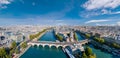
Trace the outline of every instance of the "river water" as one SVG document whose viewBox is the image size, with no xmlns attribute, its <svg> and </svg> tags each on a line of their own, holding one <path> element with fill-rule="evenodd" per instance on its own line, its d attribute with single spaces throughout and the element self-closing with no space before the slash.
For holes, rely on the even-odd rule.
<svg viewBox="0 0 120 58">
<path fill-rule="evenodd" d="M 106 52 L 99 50 L 101 49 L 95 49 L 92 45 L 88 45 L 92 48 L 93 53 L 95 53 L 97 58 L 120 58 L 120 57 L 115 56 Z M 76 32 L 78 37 L 78 40 L 84 40 L 84 38 L 78 33 L 80 32 Z"/>
<path fill-rule="evenodd" d="M 19 58 L 67 58 L 66 53 L 65 55 L 61 48 L 58 48 L 58 49 L 54 47 L 50 48 L 47 46 L 44 47 L 44 48 L 40 46 L 39 47 L 35 46 L 33 47 L 31 47 L 27 50 L 29 51 L 27 51 Z M 44 34 L 39 40 L 40 41 L 55 41 L 56 40 L 56 36 L 55 38 L 53 31 L 54 30 L 50 31 Z"/>
<path fill-rule="evenodd" d="M 65 55 L 61 48 L 56 49 L 55 47 L 50 48 L 47 46 L 44 47 L 44 48 L 40 46 L 39 47 L 35 46 L 34 47 L 30 47 L 20 58 L 67 58 L 66 53 Z M 94 47 L 90 46 L 95 54 L 96 54 L 97 58 L 120 58 L 120 57 L 116 57 L 112 55 L 101 51 L 101 50 L 93 48 Z M 55 41 L 56 40 L 56 36 L 55 38 L 53 31 L 54 30 L 50 31 L 43 35 L 39 40 L 42 41 Z M 77 33 L 79 41 L 80 40 L 84 40 L 85 39 L 81 37 L 79 33 Z"/>
</svg>

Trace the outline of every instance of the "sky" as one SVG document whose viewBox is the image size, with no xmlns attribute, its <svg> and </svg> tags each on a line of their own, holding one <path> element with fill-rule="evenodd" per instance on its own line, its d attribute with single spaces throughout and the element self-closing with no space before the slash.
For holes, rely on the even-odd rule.
<svg viewBox="0 0 120 58">
<path fill-rule="evenodd" d="M 34 25 L 38 24 L 43 25 L 119 25 L 120 27 L 120 0 L 0 0 L 0 25 Z"/>
</svg>

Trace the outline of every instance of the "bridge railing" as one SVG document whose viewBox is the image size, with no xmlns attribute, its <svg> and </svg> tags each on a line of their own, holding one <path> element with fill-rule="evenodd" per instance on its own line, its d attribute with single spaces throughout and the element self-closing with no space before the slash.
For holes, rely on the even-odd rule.
<svg viewBox="0 0 120 58">
<path fill-rule="evenodd" d="M 84 44 L 89 42 L 89 40 L 88 39 L 84 40 L 76 42 L 59 42 L 47 41 L 33 41 L 28 43 L 40 44 L 61 44 L 62 45 L 69 44 L 73 45 L 71 44 L 80 44 L 78 43 Z"/>
</svg>

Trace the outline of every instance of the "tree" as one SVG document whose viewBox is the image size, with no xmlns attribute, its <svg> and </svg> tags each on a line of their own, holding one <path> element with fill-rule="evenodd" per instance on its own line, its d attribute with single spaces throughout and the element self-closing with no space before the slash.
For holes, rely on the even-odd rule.
<svg viewBox="0 0 120 58">
<path fill-rule="evenodd" d="M 88 40 L 90 38 L 90 34 L 85 34 L 85 36 Z"/>
<path fill-rule="evenodd" d="M 88 58 L 96 58 L 96 55 L 94 53 L 93 55 L 89 55 Z"/>
<path fill-rule="evenodd" d="M 24 41 L 21 45 L 22 48 L 26 48 L 27 47 L 27 43 L 25 42 Z"/>
<path fill-rule="evenodd" d="M 86 47 L 85 52 L 87 56 L 91 55 L 92 53 L 92 49 L 90 47 Z"/>
<path fill-rule="evenodd" d="M 10 50 L 10 54 L 11 56 L 14 52 L 14 49 Z"/>
<path fill-rule="evenodd" d="M 78 37 L 76 33 L 74 33 L 74 37 L 76 41 L 78 41 Z"/>
<path fill-rule="evenodd" d="M 11 45 L 11 48 L 16 48 L 17 46 L 17 44 L 14 40 Z"/>
<path fill-rule="evenodd" d="M 19 52 L 18 48 L 16 48 L 15 51 L 16 54 L 20 53 Z"/>
<path fill-rule="evenodd" d="M 87 56 L 85 52 L 84 51 L 81 58 L 87 58 Z"/>
<path fill-rule="evenodd" d="M 43 31 L 36 33 L 38 34 L 33 34 L 29 36 L 30 38 L 30 40 L 32 40 L 38 37 L 40 36 L 38 35 L 42 35 L 40 34 L 44 32 L 48 29 L 44 29 Z"/>
<path fill-rule="evenodd" d="M 112 47 L 119 49 L 120 49 L 120 45 L 116 43 L 112 43 Z"/>
<path fill-rule="evenodd" d="M 102 44 L 105 43 L 105 40 L 102 38 L 95 37 L 94 40 Z"/>
<path fill-rule="evenodd" d="M 101 38 L 100 41 L 101 45 L 102 44 L 105 42 L 104 39 Z"/>
<path fill-rule="evenodd" d="M 61 35 L 57 34 L 56 35 L 56 36 L 59 41 L 63 41 L 63 37 Z"/>
<path fill-rule="evenodd" d="M 96 38 L 97 37 L 100 37 L 100 34 L 99 33 L 95 33 Z"/>
<path fill-rule="evenodd" d="M 12 58 L 12 56 L 10 55 L 6 55 L 6 57 L 4 58 Z"/>
<path fill-rule="evenodd" d="M 6 53 L 5 48 L 0 48 L 0 58 L 5 58 L 6 57 Z"/>
</svg>

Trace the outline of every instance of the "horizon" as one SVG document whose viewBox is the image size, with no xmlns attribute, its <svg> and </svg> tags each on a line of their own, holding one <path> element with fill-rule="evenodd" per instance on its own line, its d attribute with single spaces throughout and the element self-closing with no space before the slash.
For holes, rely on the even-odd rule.
<svg viewBox="0 0 120 58">
<path fill-rule="evenodd" d="M 50 25 L 54 26 L 59 25 L 72 25 L 89 26 L 105 26 L 109 25 L 110 26 L 120 26 L 120 0 L 99 0 L 101 1 L 95 0 L 63 0 L 31 0 L 0 0 L 0 22 L 1 20 L 0 26 L 18 25 Z"/>
</svg>

